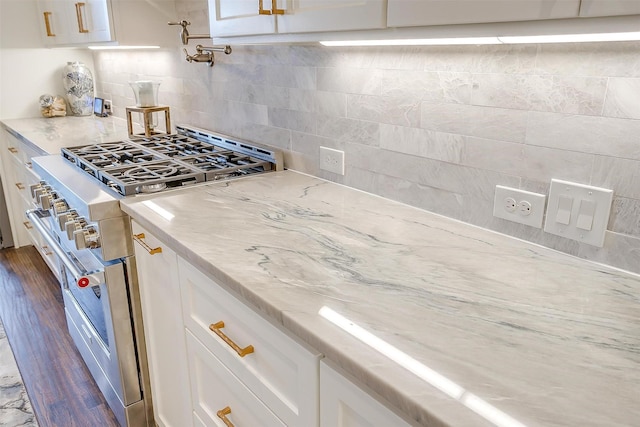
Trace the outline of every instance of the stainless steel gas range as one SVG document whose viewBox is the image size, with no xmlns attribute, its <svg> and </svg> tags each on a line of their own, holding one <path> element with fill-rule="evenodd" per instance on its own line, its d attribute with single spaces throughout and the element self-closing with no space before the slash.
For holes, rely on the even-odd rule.
<svg viewBox="0 0 640 427">
<path fill-rule="evenodd" d="M 62 149 L 62 154 L 32 158 L 34 169 L 43 180 L 30 189 L 39 208 L 31 210 L 26 214 L 59 258 L 68 329 L 85 362 L 118 420 L 122 426 L 154 426 L 134 255 L 129 217 L 120 209 L 119 201 L 123 198 L 277 170 L 283 169 L 282 154 L 277 150 L 196 128 L 178 125 L 176 134 L 132 138 L 118 142 L 87 145 Z"/>
</svg>

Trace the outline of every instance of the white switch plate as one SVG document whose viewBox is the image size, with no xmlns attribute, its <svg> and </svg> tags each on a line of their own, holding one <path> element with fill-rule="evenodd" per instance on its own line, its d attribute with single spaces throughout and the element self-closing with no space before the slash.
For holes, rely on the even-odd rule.
<svg viewBox="0 0 640 427">
<path fill-rule="evenodd" d="M 544 230 L 546 232 L 599 247 L 603 247 L 605 234 L 610 214 L 613 196 L 612 190 L 553 179 L 551 183 Z"/>
<path fill-rule="evenodd" d="M 340 175 L 344 175 L 344 151 L 337 150 L 320 146 L 320 169 L 330 172 L 332 172 Z"/>
<path fill-rule="evenodd" d="M 495 191 L 493 215 L 496 217 L 520 223 L 538 228 L 542 228 L 546 196 L 545 195 L 507 187 L 499 185 L 497 185 Z"/>
</svg>

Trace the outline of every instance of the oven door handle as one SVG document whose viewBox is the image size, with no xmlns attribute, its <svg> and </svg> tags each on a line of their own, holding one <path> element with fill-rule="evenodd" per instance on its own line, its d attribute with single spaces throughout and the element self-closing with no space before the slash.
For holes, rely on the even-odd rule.
<svg viewBox="0 0 640 427">
<path fill-rule="evenodd" d="M 27 210 L 26 214 L 40 234 L 60 260 L 73 276 L 77 287 L 84 288 L 99 285 L 104 283 L 104 271 L 95 271 L 89 272 L 82 266 L 78 266 L 76 262 L 69 256 L 61 246 L 51 235 L 42 221 L 42 217 L 50 217 L 50 212 L 37 209 Z"/>
</svg>

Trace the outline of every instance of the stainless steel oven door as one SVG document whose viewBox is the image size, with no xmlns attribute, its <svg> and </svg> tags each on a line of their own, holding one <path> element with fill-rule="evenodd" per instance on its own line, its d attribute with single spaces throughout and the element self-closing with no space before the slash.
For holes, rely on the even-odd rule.
<svg viewBox="0 0 640 427">
<path fill-rule="evenodd" d="M 62 288 L 69 331 L 77 347 L 96 382 L 116 416 L 122 425 L 138 425 L 132 422 L 144 413 L 138 367 L 128 293 L 126 258 L 107 262 L 102 261 L 89 250 L 77 250 L 61 243 L 59 238 L 51 232 L 49 211 L 31 210 L 26 213 L 32 223 L 60 259 L 62 267 Z"/>
</svg>

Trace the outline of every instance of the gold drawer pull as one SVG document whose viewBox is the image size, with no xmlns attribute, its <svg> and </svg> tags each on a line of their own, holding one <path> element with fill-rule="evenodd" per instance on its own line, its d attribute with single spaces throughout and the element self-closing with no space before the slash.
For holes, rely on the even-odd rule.
<svg viewBox="0 0 640 427">
<path fill-rule="evenodd" d="M 18 149 L 14 147 L 8 147 L 8 152 L 9 150 L 12 154 L 16 154 L 18 153 Z"/>
<path fill-rule="evenodd" d="M 218 322 L 210 325 L 209 329 L 217 335 L 226 343 L 241 357 L 243 357 L 249 354 L 254 352 L 254 346 L 250 345 L 244 348 L 241 348 L 221 331 L 220 329 L 224 328 L 225 325 L 223 321 Z"/>
<path fill-rule="evenodd" d="M 146 238 L 144 233 L 140 233 L 133 236 L 133 239 L 138 243 L 151 255 L 157 254 L 162 252 L 162 247 L 152 248 L 142 239 Z"/>
<path fill-rule="evenodd" d="M 75 3 L 76 12 L 78 25 L 78 29 L 79 33 L 87 33 L 90 31 L 86 29 L 85 30 L 83 21 L 82 8 L 86 6 L 84 2 L 77 2 L 79 3 Z"/>
<path fill-rule="evenodd" d="M 20 190 L 24 190 L 25 188 L 23 184 L 24 183 L 17 182 L 19 183 L 15 183 L 15 186 Z"/>
<path fill-rule="evenodd" d="M 24 226 L 28 229 L 32 229 L 33 227 L 29 221 L 25 221 L 24 223 L 23 221 Z"/>
<path fill-rule="evenodd" d="M 53 255 L 53 252 L 48 249 L 50 248 L 46 245 L 43 245 L 42 248 L 44 255 L 49 256 Z"/>
<path fill-rule="evenodd" d="M 45 22 L 46 32 L 47 37 L 55 37 L 55 33 L 52 32 L 50 22 L 50 18 L 53 12 L 47 11 L 43 13 Z"/>
<path fill-rule="evenodd" d="M 234 425 L 231 421 L 227 419 L 227 415 L 231 414 L 231 410 L 229 406 L 228 406 L 216 412 L 217 417 L 219 417 L 227 427 L 234 427 Z"/>
<path fill-rule="evenodd" d="M 26 164 L 27 168 L 32 169 L 32 162 L 26 162 Z"/>
</svg>

